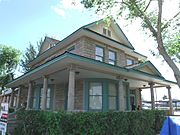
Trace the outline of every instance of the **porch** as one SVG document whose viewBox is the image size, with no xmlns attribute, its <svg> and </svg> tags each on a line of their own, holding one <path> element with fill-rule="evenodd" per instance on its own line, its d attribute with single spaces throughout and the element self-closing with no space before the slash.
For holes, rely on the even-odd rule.
<svg viewBox="0 0 180 135">
<path fill-rule="evenodd" d="M 168 81 L 163 78 L 139 71 L 116 66 L 108 64 L 73 54 L 65 53 L 40 66 L 24 75 L 9 83 L 7 86 L 13 88 L 18 87 L 19 91 L 19 95 L 17 99 L 20 103 L 17 104 L 17 108 L 19 108 L 21 103 L 22 104 L 26 102 L 26 109 L 40 109 L 45 110 L 47 109 L 55 111 L 61 110 L 74 111 L 99 111 L 118 110 L 123 111 L 131 109 L 131 104 L 136 102 L 136 106 L 142 106 L 141 97 L 141 90 L 145 88 L 150 89 L 151 93 L 152 109 L 156 108 L 155 107 L 154 96 L 154 88 L 163 87 L 167 87 L 169 94 L 169 99 L 171 99 L 170 85 L 175 84 L 174 82 Z M 170 106 L 172 106 L 172 101 L 170 101 Z M 170 107 L 171 111 L 172 113 L 172 107 Z"/>
</svg>

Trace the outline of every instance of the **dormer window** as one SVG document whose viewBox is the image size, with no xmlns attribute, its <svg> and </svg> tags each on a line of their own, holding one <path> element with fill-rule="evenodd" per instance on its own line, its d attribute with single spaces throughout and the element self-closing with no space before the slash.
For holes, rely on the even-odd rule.
<svg viewBox="0 0 180 135">
<path fill-rule="evenodd" d="M 68 52 L 73 53 L 74 53 L 75 49 L 75 46 L 71 46 L 71 47 L 67 49 Z"/>
<path fill-rule="evenodd" d="M 109 37 L 111 37 L 111 31 L 109 29 L 103 28 L 103 34 Z"/>
<path fill-rule="evenodd" d="M 134 64 L 134 60 L 128 58 L 126 61 L 127 66 L 132 65 Z"/>
</svg>

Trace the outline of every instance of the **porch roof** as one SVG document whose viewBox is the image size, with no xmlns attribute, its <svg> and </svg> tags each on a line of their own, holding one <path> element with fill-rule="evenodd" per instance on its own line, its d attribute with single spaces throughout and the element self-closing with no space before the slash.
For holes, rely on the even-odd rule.
<svg viewBox="0 0 180 135">
<path fill-rule="evenodd" d="M 68 66 L 72 64 L 76 65 L 80 67 L 84 67 L 95 70 L 101 71 L 105 73 L 112 74 L 118 77 L 118 76 L 138 80 L 149 82 L 153 82 L 161 85 L 166 86 L 177 84 L 176 82 L 170 81 L 165 79 L 165 78 L 147 73 L 134 69 L 128 69 L 124 67 L 121 67 L 109 64 L 92 59 L 74 54 L 67 52 L 66 52 L 62 54 L 53 59 L 34 69 L 21 76 L 10 82 L 5 86 L 8 87 L 16 87 L 23 84 L 29 82 L 27 81 L 32 81 L 42 77 L 45 75 L 48 75 L 63 69 L 67 69 Z"/>
</svg>

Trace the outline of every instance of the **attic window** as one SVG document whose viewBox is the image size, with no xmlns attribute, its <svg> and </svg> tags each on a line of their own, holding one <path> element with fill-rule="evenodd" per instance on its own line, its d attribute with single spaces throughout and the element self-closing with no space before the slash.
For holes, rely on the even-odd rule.
<svg viewBox="0 0 180 135">
<path fill-rule="evenodd" d="M 127 66 L 132 65 L 134 64 L 134 60 L 128 58 L 126 61 Z"/>
<path fill-rule="evenodd" d="M 105 28 L 103 28 L 103 34 L 107 36 L 111 37 L 111 31 Z"/>
<path fill-rule="evenodd" d="M 111 37 L 111 32 L 112 31 L 108 30 L 108 36 Z"/>
<path fill-rule="evenodd" d="M 107 29 L 103 28 L 103 34 L 106 35 L 106 30 Z"/>
</svg>

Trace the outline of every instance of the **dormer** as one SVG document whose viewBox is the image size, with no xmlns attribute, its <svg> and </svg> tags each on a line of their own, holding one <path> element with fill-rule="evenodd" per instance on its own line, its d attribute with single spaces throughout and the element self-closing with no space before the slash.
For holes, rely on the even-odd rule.
<svg viewBox="0 0 180 135">
<path fill-rule="evenodd" d="M 49 49 L 53 47 L 59 42 L 61 42 L 59 40 L 52 38 L 46 36 L 41 46 L 39 54 L 41 54 Z"/>
</svg>

